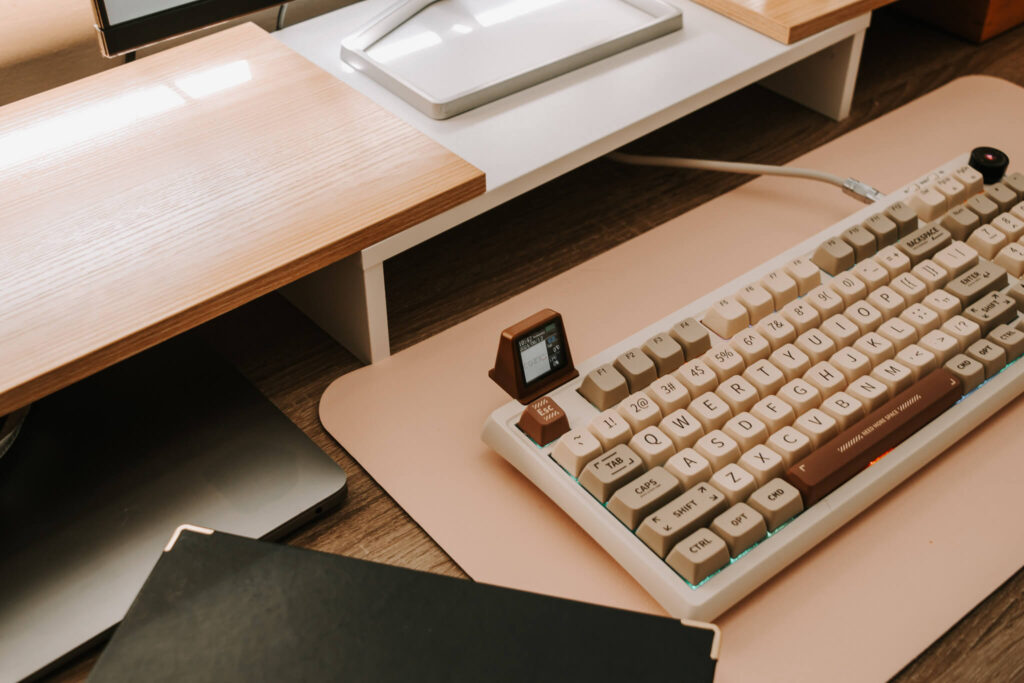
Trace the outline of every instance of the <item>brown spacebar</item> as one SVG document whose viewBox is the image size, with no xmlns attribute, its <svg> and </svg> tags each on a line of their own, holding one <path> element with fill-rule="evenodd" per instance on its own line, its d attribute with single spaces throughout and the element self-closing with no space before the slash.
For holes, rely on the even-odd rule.
<svg viewBox="0 0 1024 683">
<path fill-rule="evenodd" d="M 960 381 L 946 369 L 939 368 L 920 380 L 810 454 L 787 471 L 784 478 L 800 491 L 805 507 L 812 505 L 858 473 L 879 457 L 902 442 L 937 416 L 956 403 L 962 394 Z"/>
</svg>

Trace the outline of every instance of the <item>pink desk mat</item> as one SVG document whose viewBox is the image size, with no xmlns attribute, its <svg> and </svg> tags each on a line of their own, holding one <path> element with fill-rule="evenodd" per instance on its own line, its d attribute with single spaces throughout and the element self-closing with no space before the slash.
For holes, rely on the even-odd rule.
<svg viewBox="0 0 1024 683">
<path fill-rule="evenodd" d="M 654 613 L 664 612 L 607 554 L 525 478 L 479 440 L 485 417 L 509 398 L 487 378 L 502 328 L 546 306 L 562 312 L 575 359 L 587 358 L 857 210 L 861 205 L 828 186 L 796 180 L 759 178 L 392 357 L 339 378 L 325 392 L 319 409 L 323 425 L 472 578 L 478 581 Z M 1019 421 L 1024 418 L 1024 400 L 1019 399 L 717 620 L 723 634 L 717 681 L 874 681 L 891 677 L 1024 564 L 1024 525 L 1020 524 L 1019 482 L 1024 480 Z M 1024 168 L 1024 89 L 998 79 L 976 76 L 957 80 L 792 162 L 798 165 L 854 176 L 889 192 L 977 145 L 995 145 L 1010 154 L 1012 168 Z M 641 296 L 646 291 L 674 292 L 666 296 Z"/>
</svg>

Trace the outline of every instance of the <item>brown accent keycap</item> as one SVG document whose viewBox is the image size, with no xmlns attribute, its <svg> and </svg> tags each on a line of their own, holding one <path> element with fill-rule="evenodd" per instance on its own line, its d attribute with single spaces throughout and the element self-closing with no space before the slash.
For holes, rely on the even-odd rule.
<svg viewBox="0 0 1024 683">
<path fill-rule="evenodd" d="M 992 263 L 982 261 L 975 267 L 954 278 L 946 285 L 945 290 L 958 298 L 961 302 L 962 306 L 966 307 L 989 292 L 1000 289 L 1007 284 L 1007 272 L 1001 267 Z"/>
<path fill-rule="evenodd" d="M 639 348 L 632 348 L 617 357 L 612 365 L 625 377 L 631 392 L 641 391 L 653 382 L 658 376 L 657 368 L 652 360 Z"/>
<path fill-rule="evenodd" d="M 819 246 L 811 258 L 812 262 L 827 273 L 833 276 L 852 267 L 856 260 L 853 248 L 840 238 L 830 238 Z"/>
<path fill-rule="evenodd" d="M 683 348 L 687 360 L 698 358 L 711 347 L 709 331 L 693 318 L 687 318 L 672 327 L 670 334 Z"/>
<path fill-rule="evenodd" d="M 883 247 L 892 244 L 898 239 L 899 233 L 899 229 L 896 223 L 890 218 L 883 214 L 875 214 L 864 221 L 862 225 L 874 235 L 879 247 Z M 916 228 L 916 214 L 912 218 Z"/>
<path fill-rule="evenodd" d="M 853 248 L 856 260 L 859 261 L 869 257 L 877 251 L 878 246 L 874 234 L 863 226 L 857 225 L 843 231 L 841 234 L 842 239 Z"/>
<path fill-rule="evenodd" d="M 916 212 L 908 205 L 902 201 L 898 201 L 889 206 L 885 214 L 897 225 L 900 236 L 908 234 L 918 228 L 918 220 Z"/>
<path fill-rule="evenodd" d="M 961 381 L 944 367 L 934 371 L 872 412 L 788 470 L 784 478 L 798 489 L 806 506 L 813 505 L 865 468 L 873 461 L 901 443 L 926 424 L 956 403 L 962 394 Z"/>
<path fill-rule="evenodd" d="M 952 243 L 952 237 L 949 231 L 942 227 L 937 223 L 931 223 L 902 237 L 896 244 L 910 259 L 912 263 L 916 264 L 935 255 L 939 250 Z"/>
<path fill-rule="evenodd" d="M 964 354 L 958 354 L 945 363 L 944 368 L 955 375 L 961 382 L 964 394 L 969 393 L 986 380 L 984 366 L 980 363 L 972 358 Z"/>
<path fill-rule="evenodd" d="M 643 344 L 643 351 L 654 361 L 659 376 L 667 374 L 674 371 L 680 367 L 684 361 L 684 353 L 680 344 L 667 333 L 654 335 Z"/>
<path fill-rule="evenodd" d="M 570 430 L 566 414 L 556 402 L 549 397 L 545 396 L 529 404 L 522 414 L 517 424 L 520 429 L 537 444 L 544 445 L 551 443 Z"/>
</svg>

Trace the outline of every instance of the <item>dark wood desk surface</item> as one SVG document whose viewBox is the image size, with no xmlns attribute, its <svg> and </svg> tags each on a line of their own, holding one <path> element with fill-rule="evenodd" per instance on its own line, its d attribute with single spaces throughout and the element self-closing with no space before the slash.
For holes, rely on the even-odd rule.
<svg viewBox="0 0 1024 683">
<path fill-rule="evenodd" d="M 600 159 L 386 262 L 392 342 L 396 351 L 423 339 L 745 182 L 745 177 L 625 167 Z M 1001 77 L 1024 86 L 1024 26 L 978 46 L 913 22 L 888 8 L 877 13 L 867 36 L 853 109 L 849 119 L 838 124 L 759 87 L 749 87 L 629 146 L 634 151 L 775 163 L 783 163 L 962 75 L 980 73 Z M 200 331 L 349 474 L 349 496 L 342 508 L 290 536 L 288 543 L 455 576 L 466 576 L 322 428 L 317 417 L 318 398 L 334 378 L 358 367 L 360 363 L 277 295 L 269 295 L 206 325 Z M 1024 573 L 1023 569 L 957 624 L 897 676 L 899 681 L 974 680 L 1024 680 Z M 93 652 L 60 672 L 59 680 L 83 680 L 96 658 Z M 1011 167 L 1024 168 L 1024 158 L 1011 162 Z M 832 191 L 810 183 L 808 191 Z"/>
</svg>

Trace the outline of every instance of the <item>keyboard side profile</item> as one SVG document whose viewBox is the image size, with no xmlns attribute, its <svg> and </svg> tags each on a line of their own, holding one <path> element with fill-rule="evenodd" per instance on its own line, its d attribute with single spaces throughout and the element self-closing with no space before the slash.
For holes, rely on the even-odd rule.
<svg viewBox="0 0 1024 683">
<path fill-rule="evenodd" d="M 877 500 L 1024 391 L 1024 363 L 1013 362 L 1021 350 L 1018 322 L 1024 288 L 1017 277 L 1024 272 L 1024 191 L 1019 173 L 1003 184 L 982 186 L 980 176 L 959 184 L 957 171 L 966 167 L 966 154 L 922 177 L 577 365 L 580 376 L 545 395 L 566 413 L 570 429 L 562 441 L 582 430 L 600 440 L 599 453 L 577 449 L 578 461 L 560 440 L 538 446 L 516 426 L 525 407 L 513 401 L 493 412 L 484 427 L 483 440 L 517 468 L 577 522 L 670 613 L 681 618 L 714 619 Z M 780 315 L 799 326 L 799 337 L 836 323 L 828 302 L 802 324 L 801 301 L 809 311 L 812 299 L 822 288 L 842 301 L 832 339 L 836 354 L 847 349 L 870 362 L 864 377 L 886 389 L 878 396 L 855 394 L 861 371 L 815 355 L 807 365 L 776 363 L 776 352 L 790 353 L 794 340 L 761 333 L 764 322 Z M 821 485 L 797 470 L 825 457 L 820 451 L 861 452 L 873 438 L 880 457 L 850 465 L 857 473 L 841 476 L 838 484 Z M 712 370 L 717 379 L 708 394 L 692 391 L 680 400 L 654 390 L 659 381 L 677 379 L 688 366 Z M 855 323 L 857 344 L 887 323 L 886 335 L 913 327 L 912 341 L 896 339 L 888 356 L 865 355 L 841 329 L 843 321 Z M 670 349 L 686 346 L 688 332 L 676 327 L 685 320 L 697 321 L 708 342 L 677 366 L 652 340 L 671 336 Z M 694 403 L 741 377 L 753 380 L 736 383 L 747 395 L 730 398 L 723 415 L 702 415 Z M 632 380 L 626 396 L 595 393 L 593 373 L 609 367 Z M 799 293 L 786 301 L 776 298 L 769 279 L 799 259 Z M 785 395 L 803 422 L 774 423 L 753 407 Z M 908 273 L 928 294 L 908 292 L 901 309 L 882 309 L 898 277 Z M 808 435 L 799 452 L 771 453 L 777 433 Z M 653 384 L 642 372 L 631 376 L 628 355 L 638 352 L 659 367 Z M 739 340 L 748 338 L 763 346 L 717 365 L 710 351 L 740 349 Z M 621 417 L 629 436 L 624 439 L 593 427 L 598 416 Z M 758 312 L 757 296 L 741 299 L 737 295 L 752 284 L 772 294 L 771 313 Z M 962 314 L 981 323 L 976 337 L 945 332 Z M 681 415 L 701 426 L 696 434 L 669 433 L 668 415 Z M 791 499 L 796 489 L 801 510 L 764 511 L 769 496 Z M 629 474 L 605 481 L 591 471 L 604 457 Z M 772 468 L 755 471 L 739 458 L 755 450 L 775 459 Z M 672 443 L 658 452 L 628 447 L 639 436 Z M 744 371 L 782 369 L 785 382 L 757 380 Z M 808 387 L 821 391 L 818 401 L 805 405 L 788 391 Z M 717 561 L 695 569 L 686 557 L 700 554 L 714 547 Z M 844 375 L 835 386 L 809 376 L 815 368 Z M 711 464 L 700 476 L 675 463 L 688 453 L 687 461 Z M 883 293 L 887 296 L 858 319 L 852 309 Z M 844 413 L 838 406 L 849 402 L 847 391 L 860 398 L 860 412 Z M 990 339 L 998 328 L 1014 340 L 1006 349 Z M 719 540 L 711 530 L 731 524 L 744 530 L 739 541 L 727 527 Z M 628 401 L 640 402 L 646 417 L 629 415 Z M 695 528 L 688 507 L 706 505 Z M 747 437 L 734 431 L 751 422 L 760 426 Z M 894 249 L 908 264 L 884 263 Z M 652 505 L 634 502 L 661 488 Z M 671 513 L 689 521 L 672 531 Z M 832 282 L 853 275 L 855 288 Z M 744 480 L 734 491 L 723 475 Z M 714 444 L 731 441 L 731 448 L 716 453 Z M 1002 351 L 1002 364 L 983 355 Z M 875 238 L 875 249 L 861 244 L 865 236 Z M 900 221 L 879 221 L 892 210 Z M 904 413 L 917 422 L 898 425 Z M 956 358 L 965 368 L 945 367 Z M 811 420 L 830 427 L 818 432 Z M 934 269 L 946 274 L 930 281 Z M 728 546 L 724 567 L 721 546 Z"/>
</svg>

